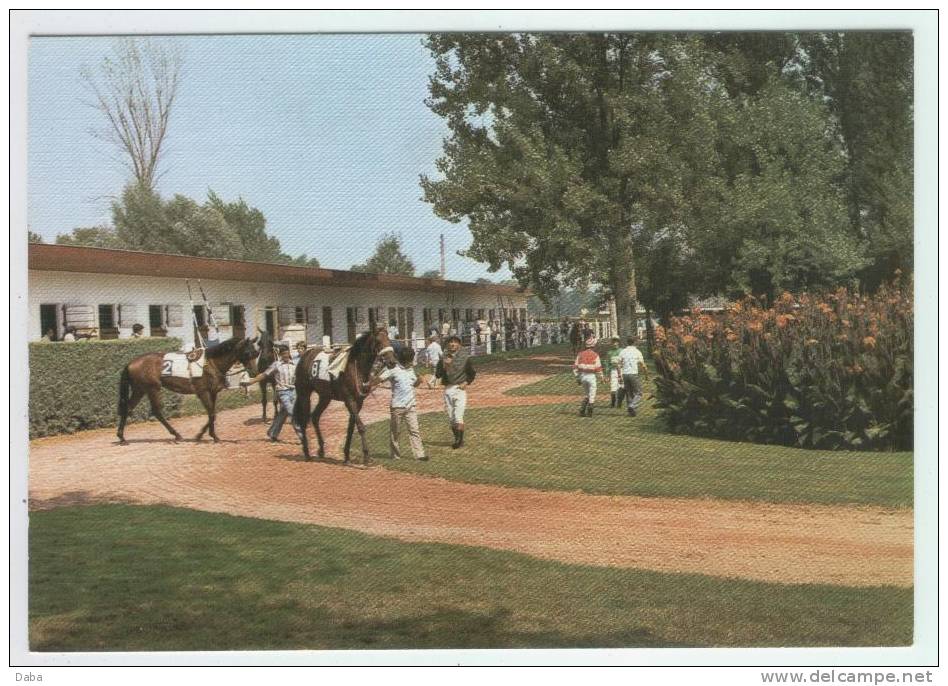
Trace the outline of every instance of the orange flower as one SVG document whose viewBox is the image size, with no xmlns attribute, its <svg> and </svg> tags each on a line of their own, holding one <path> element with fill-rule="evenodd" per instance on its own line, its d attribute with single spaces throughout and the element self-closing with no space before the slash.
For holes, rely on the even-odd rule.
<svg viewBox="0 0 948 686">
<path fill-rule="evenodd" d="M 765 340 L 770 340 L 772 337 L 772 333 L 768 332 L 765 332 L 762 337 Z"/>
<path fill-rule="evenodd" d="M 731 342 L 738 340 L 738 336 L 734 332 L 730 332 L 726 334 L 726 339 Z"/>
<path fill-rule="evenodd" d="M 782 329 L 786 327 L 790 317 L 789 315 L 778 315 L 776 318 L 776 323 L 778 327 Z"/>
<path fill-rule="evenodd" d="M 753 331 L 758 332 L 762 330 L 763 326 L 762 322 L 758 320 L 755 320 L 748 323 L 748 328 Z"/>
<path fill-rule="evenodd" d="M 819 307 L 820 311 L 824 314 L 830 314 L 834 312 L 833 308 L 829 305 L 825 303 L 820 303 Z"/>
<path fill-rule="evenodd" d="M 695 337 L 689 334 L 687 334 L 683 336 L 681 340 L 684 345 L 690 345 L 694 343 L 696 339 L 695 338 Z"/>
<path fill-rule="evenodd" d="M 788 291 L 784 291 L 778 298 L 778 302 L 789 304 L 793 302 L 793 296 Z"/>
<path fill-rule="evenodd" d="M 876 345 L 876 338 L 872 336 L 868 336 L 863 339 L 863 343 L 866 348 L 870 349 L 874 349 Z"/>
<path fill-rule="evenodd" d="M 812 338 L 805 340 L 805 345 L 808 346 L 812 346 L 818 344 L 819 340 Z"/>
<path fill-rule="evenodd" d="M 843 326 L 848 328 L 850 325 L 850 324 L 849 320 L 844 319 L 840 321 Z"/>
</svg>

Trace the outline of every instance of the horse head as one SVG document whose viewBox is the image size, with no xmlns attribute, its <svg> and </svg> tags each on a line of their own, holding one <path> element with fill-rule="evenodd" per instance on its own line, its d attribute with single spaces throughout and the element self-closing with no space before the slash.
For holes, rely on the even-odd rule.
<svg viewBox="0 0 948 686">
<path fill-rule="evenodd" d="M 257 343 L 259 337 L 252 338 L 245 338 L 239 343 L 235 352 L 237 360 L 241 363 L 251 376 L 255 376 L 257 372 L 257 359 L 260 353 Z"/>
</svg>

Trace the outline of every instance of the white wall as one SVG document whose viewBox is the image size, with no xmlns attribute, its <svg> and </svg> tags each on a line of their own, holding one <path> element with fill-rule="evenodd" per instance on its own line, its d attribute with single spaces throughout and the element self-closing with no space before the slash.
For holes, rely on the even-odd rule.
<svg viewBox="0 0 948 686">
<path fill-rule="evenodd" d="M 465 308 L 498 309 L 502 307 L 526 308 L 526 298 L 521 295 L 503 297 L 503 304 L 496 295 L 457 291 L 452 296 L 442 292 L 381 290 L 226 281 L 201 280 L 214 312 L 225 309 L 219 305 L 225 302 L 245 306 L 247 332 L 250 336 L 258 327 L 264 328 L 264 308 L 276 306 L 307 306 L 318 308 L 317 323 L 307 325 L 307 339 L 312 342 L 322 338 L 321 307 L 332 306 L 333 343 L 344 343 L 347 339 L 346 307 L 360 307 L 363 321 L 356 329 L 360 332 L 368 327 L 368 307 L 379 306 L 384 308 L 382 319 L 387 322 L 389 307 L 414 307 L 414 331 L 423 336 L 423 308 L 460 308 L 463 319 Z M 74 305 L 131 304 L 147 334 L 149 330 L 148 305 L 181 305 L 184 314 L 182 327 L 169 328 L 168 334 L 189 342 L 193 337 L 187 289 L 185 279 L 121 275 L 29 270 L 29 340 L 38 340 L 42 335 L 40 324 L 40 304 Z M 120 337 L 128 337 L 132 334 L 130 324 L 120 328 Z M 202 302 L 196 283 L 192 280 L 196 306 Z M 223 338 L 231 336 L 229 328 L 221 332 Z"/>
</svg>

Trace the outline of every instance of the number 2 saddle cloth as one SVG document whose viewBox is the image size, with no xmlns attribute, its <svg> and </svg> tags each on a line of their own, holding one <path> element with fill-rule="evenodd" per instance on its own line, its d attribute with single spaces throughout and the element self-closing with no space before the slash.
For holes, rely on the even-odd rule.
<svg viewBox="0 0 948 686">
<path fill-rule="evenodd" d="M 163 357 L 162 362 L 161 375 L 190 379 L 202 376 L 205 360 L 204 350 L 200 349 L 187 353 L 176 352 L 166 353 Z"/>
</svg>

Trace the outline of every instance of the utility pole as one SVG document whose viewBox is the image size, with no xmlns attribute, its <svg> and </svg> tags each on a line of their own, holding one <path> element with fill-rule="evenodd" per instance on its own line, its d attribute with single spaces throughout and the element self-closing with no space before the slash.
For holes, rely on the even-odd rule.
<svg viewBox="0 0 948 686">
<path fill-rule="evenodd" d="M 446 274 L 445 246 L 444 235 L 440 233 L 440 278 L 445 280 Z"/>
</svg>

